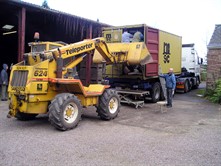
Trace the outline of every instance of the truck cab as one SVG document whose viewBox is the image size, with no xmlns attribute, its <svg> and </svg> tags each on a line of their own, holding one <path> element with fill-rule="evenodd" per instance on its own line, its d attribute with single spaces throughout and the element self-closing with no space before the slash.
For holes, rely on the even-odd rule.
<svg viewBox="0 0 221 166">
<path fill-rule="evenodd" d="M 190 44 L 183 44 L 182 47 L 182 73 L 178 76 L 177 81 L 177 85 L 176 87 L 177 91 L 181 91 L 185 93 L 191 90 L 192 89 L 197 89 L 201 81 L 200 72 L 200 65 L 203 63 L 202 58 L 199 57 L 197 52 L 195 48 L 195 44 L 193 43 Z"/>
<path fill-rule="evenodd" d="M 54 42 L 47 42 L 43 41 L 45 42 L 31 42 L 27 44 L 31 47 L 31 52 L 41 52 L 50 50 L 66 45 L 66 43 L 60 41 Z"/>
<path fill-rule="evenodd" d="M 200 66 L 202 63 L 202 58 L 199 57 L 197 52 L 194 46 L 194 44 L 183 44 L 182 47 L 182 67 L 184 67 L 190 72 L 195 73 L 195 75 L 200 76 Z"/>
</svg>

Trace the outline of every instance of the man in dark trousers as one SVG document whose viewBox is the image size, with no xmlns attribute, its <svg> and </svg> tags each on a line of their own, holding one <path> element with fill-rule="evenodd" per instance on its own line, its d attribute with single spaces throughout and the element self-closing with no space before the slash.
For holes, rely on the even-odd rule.
<svg viewBox="0 0 221 166">
<path fill-rule="evenodd" d="M 1 81 L 2 85 L 1 89 L 2 87 L 1 97 L 1 101 L 7 101 L 7 93 L 8 79 L 8 75 L 7 71 L 8 69 L 8 65 L 7 64 L 3 64 L 3 68 L 1 72 Z"/>
<path fill-rule="evenodd" d="M 175 76 L 173 73 L 173 68 L 170 68 L 168 74 L 163 74 L 158 76 L 165 78 L 166 84 L 167 103 L 167 107 L 172 107 L 172 99 L 175 89 L 176 85 L 176 81 Z"/>
</svg>

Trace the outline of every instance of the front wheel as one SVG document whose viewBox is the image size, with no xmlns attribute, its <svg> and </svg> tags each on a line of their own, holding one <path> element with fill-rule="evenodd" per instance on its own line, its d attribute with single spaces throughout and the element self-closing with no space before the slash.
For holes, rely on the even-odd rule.
<svg viewBox="0 0 221 166">
<path fill-rule="evenodd" d="M 196 78 L 196 84 L 194 85 L 194 89 L 198 89 L 200 83 L 199 78 Z"/>
<path fill-rule="evenodd" d="M 80 102 L 76 96 L 72 94 L 67 93 L 63 93 L 58 95 L 54 98 L 49 106 L 49 120 L 52 125 L 56 128 L 63 131 L 71 129 L 77 126 L 81 118 L 82 112 L 82 107 Z"/>
<path fill-rule="evenodd" d="M 119 112 L 120 105 L 120 101 L 119 97 L 116 92 L 116 91 L 110 89 L 106 89 L 102 95 L 102 96 L 99 97 L 99 103 L 97 107 L 97 111 L 99 116 L 104 120 L 108 120 L 116 118 Z"/>
</svg>

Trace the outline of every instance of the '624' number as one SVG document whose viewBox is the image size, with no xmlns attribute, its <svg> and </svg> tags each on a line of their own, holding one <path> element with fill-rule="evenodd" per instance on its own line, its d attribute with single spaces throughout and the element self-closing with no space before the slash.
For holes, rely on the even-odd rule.
<svg viewBox="0 0 221 166">
<path fill-rule="evenodd" d="M 47 71 L 43 70 L 37 70 L 34 72 L 34 76 L 47 76 Z"/>
</svg>

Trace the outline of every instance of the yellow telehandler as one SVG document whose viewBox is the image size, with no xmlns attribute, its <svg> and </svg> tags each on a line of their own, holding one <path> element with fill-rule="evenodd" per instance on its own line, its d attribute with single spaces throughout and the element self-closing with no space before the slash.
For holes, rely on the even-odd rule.
<svg viewBox="0 0 221 166">
<path fill-rule="evenodd" d="M 85 56 L 93 55 L 95 50 L 99 52 L 106 64 L 127 63 L 127 65 L 133 64 L 146 64 L 151 56 L 144 43 L 117 43 L 109 49 L 108 44 L 106 44 L 104 38 L 97 38 L 80 41 L 76 43 L 70 44 L 47 42 L 35 42 L 31 43 L 31 53 L 24 53 L 24 60 L 14 65 L 11 71 L 8 89 L 10 102 L 9 107 L 9 111 L 10 115 L 20 120 L 29 120 L 34 118 L 39 114 L 48 114 L 50 123 L 57 129 L 65 131 L 76 127 L 80 120 L 82 113 L 82 107 L 95 106 L 100 117 L 105 120 L 114 119 L 119 114 L 120 100 L 115 90 L 109 89 L 109 85 L 96 84 L 92 84 L 86 87 L 82 85 L 81 80 L 76 77 L 76 66 L 82 61 Z M 102 63 L 99 59 L 96 63 Z"/>
</svg>

